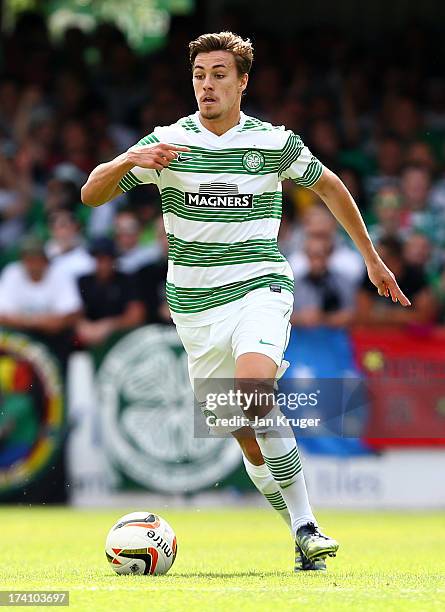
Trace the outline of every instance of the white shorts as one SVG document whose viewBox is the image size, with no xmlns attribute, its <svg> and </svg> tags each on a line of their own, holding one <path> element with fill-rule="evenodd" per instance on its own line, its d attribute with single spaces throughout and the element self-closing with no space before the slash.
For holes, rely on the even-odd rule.
<svg viewBox="0 0 445 612">
<path fill-rule="evenodd" d="M 235 364 L 238 357 L 244 353 L 257 352 L 268 356 L 278 365 L 277 380 L 282 375 L 289 364 L 282 359 L 289 340 L 290 330 L 290 318 L 293 307 L 293 295 L 288 291 L 283 289 L 279 292 L 274 292 L 267 287 L 251 291 L 241 299 L 234 302 L 233 307 L 224 318 L 208 325 L 193 327 L 176 326 L 177 330 L 188 356 L 189 377 L 197 400 L 201 405 L 202 413 L 208 414 L 206 403 L 206 393 L 200 389 L 204 380 L 215 379 L 233 380 L 235 373 Z M 213 412 L 218 419 L 230 419 L 235 415 L 245 417 L 241 410 L 228 406 L 213 407 Z M 226 433 L 240 428 L 239 421 L 226 425 L 216 425 L 210 428 L 212 433 Z"/>
</svg>

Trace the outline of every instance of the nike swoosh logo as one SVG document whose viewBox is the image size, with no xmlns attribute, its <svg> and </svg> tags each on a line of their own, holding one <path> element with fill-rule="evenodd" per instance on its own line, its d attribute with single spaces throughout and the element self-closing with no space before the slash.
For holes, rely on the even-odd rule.
<svg viewBox="0 0 445 612">
<path fill-rule="evenodd" d="M 290 486 L 292 485 L 290 484 L 294 484 L 293 481 L 292 483 L 286 484 L 281 484 L 279 485 L 281 489 L 288 488 Z"/>
<path fill-rule="evenodd" d="M 259 343 L 265 345 L 278 346 L 276 345 L 275 344 L 264 341 L 261 339 L 260 338 Z"/>
<path fill-rule="evenodd" d="M 185 156 L 181 154 L 180 153 L 176 159 L 177 162 L 185 162 L 193 159 L 193 156 Z"/>
</svg>

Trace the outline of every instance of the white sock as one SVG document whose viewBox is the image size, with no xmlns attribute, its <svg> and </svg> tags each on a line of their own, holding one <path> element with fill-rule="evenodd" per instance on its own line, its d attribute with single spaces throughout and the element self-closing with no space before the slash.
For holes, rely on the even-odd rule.
<svg viewBox="0 0 445 612">
<path fill-rule="evenodd" d="M 291 518 L 286 503 L 283 498 L 279 485 L 275 481 L 266 463 L 258 466 L 251 463 L 243 453 L 243 459 L 246 471 L 252 481 L 258 490 L 267 500 L 283 519 L 291 530 Z"/>
<path fill-rule="evenodd" d="M 267 428 L 255 427 L 256 438 L 266 463 L 274 479 L 279 486 L 290 514 L 293 533 L 301 526 L 310 522 L 317 524 L 310 505 L 301 463 L 295 438 L 291 426 L 281 424 L 277 426 L 267 426 Z M 276 406 L 267 417 L 272 417 L 276 423 L 276 416 L 282 414 Z"/>
</svg>

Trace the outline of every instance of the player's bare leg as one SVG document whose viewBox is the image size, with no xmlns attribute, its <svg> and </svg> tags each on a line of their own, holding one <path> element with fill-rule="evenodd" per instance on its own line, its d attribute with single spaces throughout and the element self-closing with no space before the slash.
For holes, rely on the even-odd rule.
<svg viewBox="0 0 445 612">
<path fill-rule="evenodd" d="M 320 532 L 310 506 L 301 463 L 294 435 L 289 425 L 278 424 L 277 417 L 281 414 L 273 399 L 273 384 L 278 366 L 271 358 L 260 353 L 246 353 L 237 358 L 235 374 L 237 387 L 254 399 L 245 412 L 252 424 L 257 443 L 265 462 L 278 486 L 289 511 L 292 530 L 295 537 L 297 555 L 299 551 L 310 561 L 321 561 L 327 556 L 335 556 L 339 543 Z M 253 455 L 255 448 L 251 443 L 245 449 Z M 265 423 L 258 422 L 258 419 L 265 419 Z M 257 454 L 254 459 L 259 459 Z"/>
</svg>

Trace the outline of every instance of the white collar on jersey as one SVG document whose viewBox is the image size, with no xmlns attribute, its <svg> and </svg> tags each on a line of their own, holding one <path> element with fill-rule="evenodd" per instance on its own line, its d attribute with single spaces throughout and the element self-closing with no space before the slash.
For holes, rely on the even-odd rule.
<svg viewBox="0 0 445 612">
<path fill-rule="evenodd" d="M 199 128 L 206 137 L 214 141 L 220 143 L 225 142 L 231 138 L 236 133 L 240 130 L 244 124 L 246 120 L 246 115 L 240 110 L 240 119 L 238 123 L 226 132 L 219 136 L 215 134 L 209 130 L 201 123 L 198 110 L 193 116 L 195 121 Z"/>
</svg>

